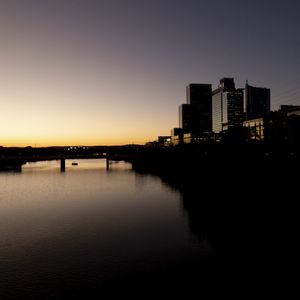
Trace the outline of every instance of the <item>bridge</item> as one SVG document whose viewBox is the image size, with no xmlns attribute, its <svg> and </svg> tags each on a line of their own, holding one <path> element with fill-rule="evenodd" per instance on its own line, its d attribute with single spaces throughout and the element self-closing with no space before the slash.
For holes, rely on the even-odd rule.
<svg viewBox="0 0 300 300">
<path fill-rule="evenodd" d="M 0 170 L 5 171 L 22 171 L 22 166 L 28 162 L 49 161 L 56 160 L 60 160 L 60 168 L 63 173 L 66 168 L 65 159 L 106 159 L 106 169 L 109 170 L 110 164 L 113 161 L 125 161 L 129 162 L 136 156 L 132 154 L 111 154 L 101 153 L 103 154 L 91 155 L 64 155 L 42 156 L 16 156 L 0 157 Z"/>
</svg>

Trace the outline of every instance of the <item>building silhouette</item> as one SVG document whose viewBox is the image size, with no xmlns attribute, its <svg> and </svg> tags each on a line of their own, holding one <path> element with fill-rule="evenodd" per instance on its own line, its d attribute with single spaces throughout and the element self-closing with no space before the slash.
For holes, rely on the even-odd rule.
<svg viewBox="0 0 300 300">
<path fill-rule="evenodd" d="M 251 86 L 246 81 L 245 90 L 245 97 L 246 115 L 246 119 L 249 120 L 261 118 L 267 117 L 270 112 L 270 89 L 268 88 L 255 87 Z"/>
<path fill-rule="evenodd" d="M 236 89 L 235 87 L 234 78 L 222 78 L 218 88 L 212 92 L 212 125 L 214 133 L 219 133 L 222 131 L 227 130 L 233 127 L 242 127 L 244 119 L 244 104 L 243 106 L 244 98 L 244 94 L 242 89 Z"/>
<path fill-rule="evenodd" d="M 270 112 L 268 116 L 264 118 L 264 139 L 265 143 L 271 148 L 277 151 L 283 151 L 296 152 L 300 150 L 300 142 L 299 138 L 300 134 L 300 106 L 290 105 L 281 105 L 279 110 Z"/>
<path fill-rule="evenodd" d="M 270 89 L 266 88 L 250 86 L 247 81 L 244 88 L 236 88 L 234 78 L 230 77 L 225 77 L 220 80 L 218 88 L 212 91 L 212 84 L 191 83 L 186 88 L 186 103 L 179 106 L 179 127 L 172 130 L 167 142 L 162 144 L 176 145 L 183 143 L 193 143 L 229 141 L 247 141 L 252 140 L 261 141 L 265 141 L 265 125 L 270 114 Z M 286 113 L 295 115 L 298 108 L 291 106 L 285 106 Z M 293 129 L 289 132 L 298 132 L 298 118 L 293 117 Z"/>
<path fill-rule="evenodd" d="M 177 145 L 183 143 L 183 136 L 184 138 L 183 129 L 181 128 L 173 128 L 171 131 L 171 137 L 172 145 Z"/>
<path fill-rule="evenodd" d="M 184 134 L 188 133 L 196 135 L 208 134 L 212 132 L 212 88 L 211 84 L 189 84 L 186 89 L 187 95 L 186 104 L 182 104 L 179 108 L 179 127 L 182 128 Z"/>
</svg>

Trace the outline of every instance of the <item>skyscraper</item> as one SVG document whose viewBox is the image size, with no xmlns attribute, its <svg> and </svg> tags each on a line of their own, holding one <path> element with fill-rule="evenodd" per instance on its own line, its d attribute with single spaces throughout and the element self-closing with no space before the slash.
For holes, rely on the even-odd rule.
<svg viewBox="0 0 300 300">
<path fill-rule="evenodd" d="M 246 81 L 245 90 L 245 98 L 246 112 L 246 116 L 247 120 L 248 120 L 267 117 L 270 112 L 270 89 L 268 88 L 255 87 L 251 86 Z"/>
<path fill-rule="evenodd" d="M 243 97 L 243 89 L 236 89 L 235 87 L 234 78 L 222 78 L 218 88 L 212 92 L 212 117 L 213 131 L 216 133 L 226 130 L 232 127 L 242 127 L 244 118 Z"/>
<path fill-rule="evenodd" d="M 206 109 L 208 108 L 206 107 L 211 107 L 211 103 L 212 89 L 211 84 L 198 84 L 192 83 L 194 84 L 189 84 L 186 88 L 187 104 L 194 105 L 199 105 Z"/>
<path fill-rule="evenodd" d="M 184 133 L 190 133 L 198 135 L 212 132 L 212 89 L 211 84 L 191 84 L 186 87 L 187 95 L 187 103 L 183 104 L 179 107 L 179 111 L 180 127 L 183 129 Z"/>
</svg>

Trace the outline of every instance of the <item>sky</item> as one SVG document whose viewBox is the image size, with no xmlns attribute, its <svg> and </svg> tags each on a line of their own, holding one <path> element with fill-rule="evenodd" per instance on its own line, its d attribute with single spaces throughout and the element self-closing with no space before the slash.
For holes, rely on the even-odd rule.
<svg viewBox="0 0 300 300">
<path fill-rule="evenodd" d="M 272 109 L 277 109 L 282 104 L 300 104 L 300 0 L 229 0 L 225 1 L 209 0 L 27 0 L 0 0 L 0 146 L 102 145 L 142 144 L 154 140 L 160 135 L 169 135 L 171 128 L 179 126 L 178 106 L 185 102 L 186 86 L 190 83 L 211 83 L 215 89 L 222 77 L 234 77 L 237 87 L 244 87 L 247 79 L 250 85 L 270 88 Z"/>
</svg>

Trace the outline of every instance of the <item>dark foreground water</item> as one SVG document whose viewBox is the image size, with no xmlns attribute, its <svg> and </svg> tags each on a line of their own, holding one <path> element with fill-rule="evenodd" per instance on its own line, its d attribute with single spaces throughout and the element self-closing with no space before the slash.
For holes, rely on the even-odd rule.
<svg viewBox="0 0 300 300">
<path fill-rule="evenodd" d="M 31 163 L 24 166 L 21 173 L 7 172 L 0 172 L 0 299 L 63 299 L 68 298 L 92 299 L 107 295 L 121 294 L 134 295 L 144 298 L 149 295 L 170 295 L 193 292 L 202 293 L 202 289 L 218 281 L 219 276 L 216 272 L 216 257 L 214 248 L 206 238 L 191 232 L 190 216 L 180 193 L 164 183 L 160 178 L 149 175 L 140 175 L 132 171 L 130 165 L 122 162 L 112 164 L 111 169 L 107 172 L 104 160 L 78 160 L 78 166 L 73 166 L 71 161 L 66 162 L 66 172 L 61 174 L 58 161 Z"/>
<path fill-rule="evenodd" d="M 294 163 L 278 165 L 272 162 L 251 167 L 233 165 L 220 167 L 216 164 L 206 168 L 199 166 L 190 175 L 186 172 L 164 172 L 158 176 L 137 173 L 131 170 L 131 165 L 121 162 L 112 164 L 110 170 L 106 170 L 105 160 L 78 160 L 78 165 L 73 166 L 71 161 L 67 161 L 66 172 L 61 173 L 59 162 L 43 162 L 27 164 L 20 173 L 0 172 L 0 299 L 31 299 L 35 300 L 58 299 L 96 299 L 116 296 L 143 299 L 169 298 L 177 296 L 186 299 L 211 297 L 217 294 L 218 298 L 269 298 L 282 292 L 285 299 L 298 282 L 299 242 L 299 204 L 300 196 L 298 164 Z"/>
</svg>

